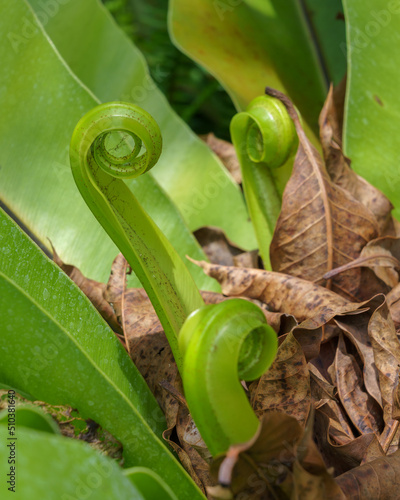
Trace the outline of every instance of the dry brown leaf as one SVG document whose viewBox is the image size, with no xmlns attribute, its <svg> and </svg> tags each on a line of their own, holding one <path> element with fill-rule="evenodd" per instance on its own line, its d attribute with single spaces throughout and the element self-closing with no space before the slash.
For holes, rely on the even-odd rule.
<svg viewBox="0 0 400 500">
<path fill-rule="evenodd" d="M 355 437 L 347 419 L 346 413 L 345 413 L 341 404 L 335 401 L 329 400 L 318 408 L 319 413 L 324 415 L 330 420 L 327 423 L 327 437 L 329 442 L 333 445 L 339 445 L 339 446 L 347 444 L 353 441 Z"/>
<path fill-rule="evenodd" d="M 399 442 L 400 435 L 399 430 L 399 421 L 392 419 L 386 424 L 384 429 L 382 433 L 379 438 L 379 441 L 385 455 L 387 455 L 397 451 Z"/>
<path fill-rule="evenodd" d="M 378 223 L 372 213 L 361 203 L 346 191 L 332 182 L 319 154 L 308 139 L 300 123 L 297 113 L 289 99 L 278 91 L 268 91 L 269 94 L 280 99 L 284 104 L 294 122 L 299 140 L 299 145 L 292 174 L 287 184 L 283 195 L 281 212 L 276 225 L 270 249 L 272 269 L 324 285 L 323 274 L 357 258 L 367 242 L 377 237 L 379 233 Z M 339 275 L 325 285 L 350 300 L 356 301 L 360 280 L 360 269 L 355 269 Z"/>
<path fill-rule="evenodd" d="M 249 389 L 250 391 L 251 403 L 256 415 L 260 418 L 266 413 L 272 411 L 279 411 L 296 418 L 304 427 L 310 411 L 311 401 L 310 379 L 306 360 L 301 346 L 297 341 L 291 332 L 279 347 L 277 355 L 272 365 L 262 376 L 259 380 L 250 385 Z"/>
<path fill-rule="evenodd" d="M 391 315 L 396 327 L 396 328 L 400 328 L 400 283 L 388 293 L 386 297 L 388 306 L 389 306 Z"/>
<path fill-rule="evenodd" d="M 386 423 L 392 419 L 393 397 L 393 393 L 399 382 L 400 352 L 400 344 L 396 332 L 386 301 L 378 308 L 374 312 L 369 323 L 369 335 L 374 354 L 375 363 L 378 373 L 384 413 L 384 418 Z"/>
<path fill-rule="evenodd" d="M 273 311 L 286 313 L 295 317 L 297 321 L 309 320 L 309 322 L 302 325 L 306 328 L 317 328 L 327 322 L 337 314 L 360 313 L 364 305 L 367 309 L 373 303 L 374 298 L 364 303 L 352 303 L 332 291 L 309 282 L 309 281 L 280 273 L 256 269 L 239 268 L 215 265 L 204 261 L 189 260 L 198 265 L 211 277 L 215 278 L 221 285 L 223 294 L 232 297 L 237 297 L 241 296 L 259 300 L 265 304 Z"/>
<path fill-rule="evenodd" d="M 82 291 L 89 299 L 105 320 L 115 332 L 122 333 L 122 329 L 119 323 L 116 315 L 112 307 L 104 297 L 106 286 L 105 284 L 86 278 L 79 269 L 74 266 L 63 263 L 53 246 L 52 246 L 54 262 L 59 266 Z"/>
<path fill-rule="evenodd" d="M 105 299 L 108 301 L 113 308 L 120 324 L 122 325 L 122 296 L 126 288 L 126 279 L 128 264 L 122 253 L 119 253 L 115 258 L 112 264 L 110 275 L 104 294 Z"/>
<path fill-rule="evenodd" d="M 320 131 L 320 137 L 323 150 L 326 167 L 332 182 L 349 192 L 353 197 L 364 205 L 374 216 L 378 222 L 379 230 L 379 235 L 395 235 L 393 220 L 391 216 L 391 211 L 393 207 L 388 199 L 384 194 L 361 177 L 356 174 L 350 167 L 350 160 L 344 156 L 342 149 L 342 125 L 344 102 L 343 97 L 344 93 L 341 91 L 335 93 L 331 87 L 319 119 Z"/>
<path fill-rule="evenodd" d="M 255 268 L 259 268 L 259 255 L 258 250 L 252 250 L 254 251 L 244 252 L 233 257 L 233 266 L 238 267 Z"/>
<path fill-rule="evenodd" d="M 219 158 L 237 183 L 241 185 L 242 179 L 240 165 L 236 153 L 234 146 L 229 142 L 217 138 L 213 133 L 209 133 L 209 134 L 201 136 L 200 137 Z"/>
<path fill-rule="evenodd" d="M 378 403 L 382 408 L 382 399 L 378 373 L 375 363 L 374 353 L 368 331 L 369 322 L 371 318 L 371 311 L 360 314 L 356 317 L 352 316 L 344 316 L 335 318 L 336 323 L 350 340 L 356 348 L 359 355 L 363 363 L 363 376 L 365 387 L 368 392 Z"/>
<path fill-rule="evenodd" d="M 396 286 L 399 282 L 400 260 L 400 238 L 387 236 L 385 237 L 376 239 L 368 243 L 363 249 L 359 257 L 353 261 L 329 272 L 324 275 L 325 279 L 329 279 L 345 271 L 359 267 L 369 267 L 381 281 L 381 293 L 387 293 L 392 288 Z M 384 284 L 388 285 L 386 290 Z"/>
<path fill-rule="evenodd" d="M 230 487 L 235 494 L 241 494 L 236 498 L 266 499 L 287 498 L 311 499 L 344 500 L 344 497 L 328 471 L 318 450 L 312 439 L 312 428 L 310 421 L 303 430 L 294 418 L 282 413 L 272 412 L 265 415 L 261 423 L 259 433 L 248 443 L 231 447 L 225 455 L 216 459 L 212 465 L 212 471 L 218 476 L 220 484 Z M 298 496 L 292 496 L 296 491 Z"/>
<path fill-rule="evenodd" d="M 340 334 L 335 361 L 335 372 L 339 398 L 351 421 L 361 434 L 370 433 L 380 433 L 383 427 L 382 417 L 380 408 L 376 401 L 364 390 L 363 378 L 361 370 L 357 362 L 353 356 L 347 352 L 346 345 L 342 334 Z"/>
<path fill-rule="evenodd" d="M 177 455 L 182 465 L 202 492 L 205 493 L 205 486 L 202 481 L 197 474 L 193 464 L 192 463 L 192 459 L 182 447 L 177 443 L 174 440 L 170 439 L 172 434 L 173 428 L 170 428 L 163 432 L 163 437 L 166 442 L 170 445 Z"/>
<path fill-rule="evenodd" d="M 191 464 L 197 476 L 200 480 L 204 488 L 216 484 L 216 482 L 211 477 L 209 467 L 209 463 L 211 456 L 195 425 L 187 408 L 180 406 L 178 414 L 176 429 L 179 441 L 182 448 L 190 458 Z"/>
<path fill-rule="evenodd" d="M 269 325 L 274 329 L 279 336 L 289 333 L 298 324 L 294 316 L 288 315 L 284 313 L 277 313 L 266 310 L 266 305 L 257 300 L 253 299 L 252 302 L 256 303 L 262 309 L 265 316 Z"/>
<path fill-rule="evenodd" d="M 195 449 L 200 456 L 205 462 L 210 463 L 212 457 L 204 441 L 201 436 L 199 431 L 191 416 L 188 412 L 185 413 L 181 407 L 178 418 L 177 428 L 177 432 L 180 442 L 191 447 Z M 206 469 L 208 470 L 208 466 Z"/>
<path fill-rule="evenodd" d="M 210 262 L 223 265 L 234 265 L 234 257 L 240 255 L 243 251 L 230 242 L 223 231 L 218 228 L 207 226 L 209 227 L 203 227 L 194 232 L 195 237 L 203 249 Z"/>
<path fill-rule="evenodd" d="M 296 461 L 293 466 L 293 490 L 291 487 L 291 500 L 314 500 L 318 499 L 333 500 L 346 500 L 345 496 L 330 474 L 324 470 L 320 474 L 310 473 L 301 466 L 299 462 Z"/>
<path fill-rule="evenodd" d="M 313 364 L 328 383 L 334 385 L 335 376 L 332 380 L 330 373 L 330 368 L 333 364 L 335 359 L 336 353 L 337 343 L 339 332 L 336 336 L 323 344 L 321 346 L 319 354 L 317 358 L 312 360 L 313 361 L 309 364 Z"/>
<path fill-rule="evenodd" d="M 397 452 L 392 455 L 380 458 L 347 472 L 336 478 L 337 482 L 347 497 L 352 500 L 393 500 L 399 498 L 400 484 L 400 452 Z"/>
<path fill-rule="evenodd" d="M 310 377 L 310 381 L 311 395 L 313 403 L 318 407 L 322 404 L 329 400 L 337 401 L 335 397 L 336 392 L 335 387 L 329 383 L 326 379 L 320 372 L 314 364 L 308 362 L 308 368 Z"/>
<path fill-rule="evenodd" d="M 314 436 L 319 449 L 321 451 L 325 464 L 329 467 L 333 467 L 335 472 L 335 476 L 359 466 L 367 453 L 368 449 L 373 442 L 378 440 L 376 435 L 372 433 L 362 435 L 344 444 L 337 444 L 332 433 L 334 423 L 334 419 L 329 418 L 329 416 L 317 409 L 316 414 Z"/>
<path fill-rule="evenodd" d="M 385 456 L 385 452 L 382 447 L 379 440 L 378 439 L 376 435 L 376 439 L 374 439 L 368 447 L 365 453 L 362 461 L 360 465 L 363 465 L 376 459 Z"/>
<path fill-rule="evenodd" d="M 215 459 L 211 467 L 214 477 L 218 477 L 220 484 L 230 486 L 235 494 L 241 491 L 246 491 L 257 484 L 259 485 L 259 495 L 265 494 L 277 484 L 281 483 L 288 473 L 291 466 L 296 459 L 297 446 L 303 434 L 303 430 L 296 419 L 283 413 L 271 412 L 264 416 L 258 433 L 252 440 L 247 443 L 231 447 L 225 455 Z"/>
</svg>

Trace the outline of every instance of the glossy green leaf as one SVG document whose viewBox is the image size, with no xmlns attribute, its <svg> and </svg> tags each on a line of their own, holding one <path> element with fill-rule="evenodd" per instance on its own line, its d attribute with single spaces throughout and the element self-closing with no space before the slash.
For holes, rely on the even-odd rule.
<svg viewBox="0 0 400 500">
<path fill-rule="evenodd" d="M 4 34 L 5 43 L 0 48 L 2 67 L 0 74 L 0 100 L 2 112 L 0 119 L 0 198 L 38 238 L 48 245 L 46 238 L 50 238 L 63 260 L 78 266 L 85 275 L 100 281 L 107 279 L 112 261 L 118 251 L 98 224 L 82 200 L 73 180 L 69 164 L 68 153 L 69 143 L 75 126 L 82 115 L 98 104 L 98 100 L 76 77 L 65 64 L 41 28 L 27 4 L 22 0 L 10 3 L 0 0 L 3 14 L 0 21 L 0 32 Z M 181 256 L 196 254 L 205 257 L 171 201 L 151 175 L 129 182 L 140 201 L 179 251 Z M 213 288 L 212 280 L 204 281 L 203 274 L 193 264 L 187 264 L 199 287 L 207 289 Z"/>
<path fill-rule="evenodd" d="M 346 32 L 342 1 L 340 0 L 304 0 L 305 5 L 308 18 L 315 42 L 320 54 L 320 58 L 322 59 L 327 77 L 336 86 L 345 75 L 347 67 L 346 50 Z"/>
<path fill-rule="evenodd" d="M 323 104 L 327 88 L 325 72 L 300 0 L 247 0 L 239 2 L 231 2 L 223 0 L 170 0 L 170 30 L 174 41 L 180 49 L 202 65 L 220 80 L 232 98 L 238 109 L 244 109 L 253 98 L 263 94 L 265 86 L 269 86 L 282 91 L 291 97 L 314 132 L 318 131 L 318 115 Z"/>
<path fill-rule="evenodd" d="M 398 1 L 371 0 L 367 3 L 360 0 L 344 0 L 347 29 L 347 44 L 349 67 L 347 89 L 344 136 L 344 146 L 346 155 L 352 160 L 352 166 L 355 171 L 386 194 L 395 206 L 394 216 L 400 218 L 400 180 L 399 169 L 400 147 L 396 132 L 400 122 L 400 97 L 396 83 L 400 76 L 399 56 L 400 44 L 400 6 Z"/>
<path fill-rule="evenodd" d="M 39 431 L 54 434 L 60 434 L 58 426 L 51 416 L 45 413 L 37 407 L 30 405 L 23 405 L 17 404 L 15 409 L 16 427 L 18 428 L 25 427 Z M 0 413 L 0 425 L 4 425 L 8 426 L 8 411 L 6 410 Z"/>
<path fill-rule="evenodd" d="M 258 97 L 251 102 L 244 112 L 238 113 L 233 117 L 230 127 L 232 141 L 235 147 L 242 173 L 242 183 L 251 218 L 257 235 L 259 252 L 262 258 L 265 269 L 271 270 L 270 256 L 269 251 L 275 226 L 280 212 L 284 186 L 289 179 L 298 145 L 298 141 L 293 122 L 282 102 L 268 95 Z"/>
<path fill-rule="evenodd" d="M 51 261 L 30 240 L 5 214 L 0 212 L 0 351 L 1 355 L 0 376 L 0 385 L 21 390 L 35 398 L 53 404 L 66 404 L 78 409 L 84 418 L 91 418 L 114 435 L 124 446 L 125 465 L 137 465 L 149 467 L 166 480 L 176 485 L 176 492 L 184 497 L 202 498 L 201 493 L 161 440 L 161 434 L 165 426 L 164 417 L 149 389 L 119 341 L 89 301 L 71 280 Z"/>
<path fill-rule="evenodd" d="M 9 455 L 9 449 L 6 444 L 11 442 L 8 438 L 6 426 L 0 426 L 0 468 L 1 474 L 0 493 L 2 498 L 13 498 L 19 500 L 48 500 L 52 499 L 73 500 L 84 498 L 88 500 L 153 500 L 150 496 L 143 495 L 132 482 L 127 479 L 114 461 L 101 455 L 84 442 L 26 428 L 18 428 L 16 446 L 17 459 L 16 464 L 8 463 Z M 11 478 L 6 476 L 14 465 L 16 476 L 15 493 L 8 489 L 14 485 L 6 482 Z"/>
</svg>

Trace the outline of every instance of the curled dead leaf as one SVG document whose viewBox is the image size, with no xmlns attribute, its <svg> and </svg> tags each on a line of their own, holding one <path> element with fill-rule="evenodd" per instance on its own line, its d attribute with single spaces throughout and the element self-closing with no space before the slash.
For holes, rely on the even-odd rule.
<svg viewBox="0 0 400 500">
<path fill-rule="evenodd" d="M 326 167 L 332 182 L 349 192 L 353 197 L 364 205 L 374 216 L 378 223 L 380 236 L 389 235 L 395 235 L 394 222 L 391 216 L 392 205 L 386 196 L 379 190 L 370 184 L 364 179 L 356 174 L 351 168 L 349 159 L 343 154 L 342 147 L 342 132 L 344 105 L 344 90 L 345 82 L 341 82 L 340 86 L 335 89 L 331 87 L 319 118 L 321 146 L 322 145 Z"/>
<path fill-rule="evenodd" d="M 53 246 L 52 246 L 54 262 L 59 266 L 82 291 L 89 299 L 105 320 L 116 333 L 122 333 L 122 328 L 112 307 L 104 296 L 106 289 L 106 284 L 98 282 L 85 277 L 77 267 L 63 263 Z"/>
<path fill-rule="evenodd" d="M 296 418 L 304 427 L 310 411 L 311 403 L 311 394 L 309 373 L 306 360 L 301 346 L 292 333 L 288 333 L 284 341 L 279 347 L 277 355 L 271 367 L 264 373 L 260 379 L 250 385 L 251 404 L 256 414 L 260 419 L 266 412 L 275 411 L 279 411 Z"/>
<path fill-rule="evenodd" d="M 299 140 L 299 145 L 291 177 L 287 184 L 283 195 L 281 212 L 276 225 L 270 249 L 271 261 L 273 270 L 325 285 L 323 277 L 325 273 L 357 258 L 365 244 L 379 235 L 378 223 L 371 211 L 340 186 L 332 182 L 320 155 L 307 138 L 294 107 L 288 98 L 278 91 L 267 89 L 267 93 L 281 100 L 294 122 Z M 337 276 L 327 286 L 350 300 L 357 301 L 357 292 L 360 282 L 360 271 L 356 269 Z"/>
<path fill-rule="evenodd" d="M 400 483 L 400 475 L 396 472 L 400 470 L 400 451 L 389 456 L 380 458 L 359 467 L 352 469 L 335 479 L 348 499 L 357 500 L 392 500 L 399 497 Z"/>
</svg>

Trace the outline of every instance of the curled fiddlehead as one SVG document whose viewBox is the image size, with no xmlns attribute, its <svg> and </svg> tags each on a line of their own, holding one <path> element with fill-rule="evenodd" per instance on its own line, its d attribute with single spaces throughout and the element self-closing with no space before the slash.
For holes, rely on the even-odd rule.
<svg viewBox="0 0 400 500">
<path fill-rule="evenodd" d="M 282 193 L 291 171 L 294 154 L 297 148 L 297 137 L 293 122 L 282 102 L 268 95 L 255 98 L 248 106 L 246 110 L 235 115 L 231 121 L 230 130 L 232 139 L 241 167 L 244 191 L 249 211 L 255 230 L 259 246 L 259 250 L 266 269 L 270 269 L 269 248 L 276 222 L 280 213 Z"/>
<path fill-rule="evenodd" d="M 158 125 L 146 111 L 130 103 L 112 102 L 95 107 L 80 120 L 73 133 L 70 149 L 70 162 L 74 178 L 82 196 L 97 219 L 122 252 L 143 285 L 159 317 L 172 349 L 179 369 L 182 364 L 177 338 L 180 328 L 189 314 L 205 304 L 188 270 L 171 244 L 145 211 L 122 179 L 136 177 L 150 170 L 156 163 L 161 153 L 162 139 Z"/>
<path fill-rule="evenodd" d="M 187 269 L 174 249 L 123 182 L 124 178 L 136 177 L 150 169 L 158 160 L 161 150 L 161 136 L 158 126 L 148 113 L 134 105 L 122 103 L 108 103 L 94 108 L 82 118 L 76 127 L 71 141 L 70 156 L 71 166 L 75 181 L 84 199 L 100 223 L 123 253 L 145 288 L 161 321 L 181 373 L 190 410 L 212 455 L 225 451 L 231 445 L 249 440 L 257 431 L 259 422 L 251 408 L 240 384 L 240 379 L 250 380 L 259 377 L 273 361 L 277 348 L 276 334 L 267 323 L 261 310 L 253 303 L 240 299 L 233 299 L 217 305 L 205 305 Z"/>
<path fill-rule="evenodd" d="M 268 368 L 274 359 L 277 351 L 277 336 L 273 329 L 269 326 L 261 309 L 253 303 L 243 299 L 231 299 L 216 305 L 207 305 L 191 314 L 182 327 L 179 338 L 179 344 L 184 360 L 182 375 L 186 399 L 193 418 L 209 450 L 213 456 L 226 451 L 230 445 L 246 442 L 256 434 L 259 426 L 259 421 L 249 403 L 239 380 L 253 380 L 261 376 Z"/>
</svg>

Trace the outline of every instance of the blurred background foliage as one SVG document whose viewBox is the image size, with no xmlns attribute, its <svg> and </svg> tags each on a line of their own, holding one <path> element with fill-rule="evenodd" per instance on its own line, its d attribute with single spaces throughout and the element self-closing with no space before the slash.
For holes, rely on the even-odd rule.
<svg viewBox="0 0 400 500">
<path fill-rule="evenodd" d="M 152 77 L 160 89 L 166 96 L 170 104 L 181 118 L 198 134 L 205 134 L 212 131 L 220 138 L 230 140 L 229 129 L 230 120 L 236 111 L 230 98 L 217 80 L 176 48 L 172 43 L 169 36 L 167 26 L 168 0 L 146 0 L 146 2 L 134 0 L 102 0 L 119 25 L 145 56 Z"/>
</svg>

